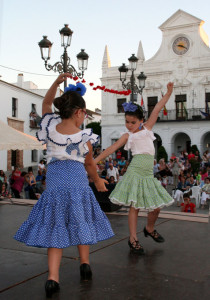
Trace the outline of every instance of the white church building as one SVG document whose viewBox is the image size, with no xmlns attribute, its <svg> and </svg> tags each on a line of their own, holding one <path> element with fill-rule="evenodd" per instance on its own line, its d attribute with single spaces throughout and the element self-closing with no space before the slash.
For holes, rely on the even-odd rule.
<svg viewBox="0 0 210 300">
<path fill-rule="evenodd" d="M 166 91 L 167 82 L 171 81 L 174 82 L 174 89 L 169 101 L 166 106 L 168 112 L 166 116 L 161 111 L 158 120 L 153 129 L 156 137 L 155 144 L 156 150 L 160 145 L 164 146 L 169 157 L 174 153 L 178 156 L 181 150 L 189 150 L 191 145 L 196 145 L 202 154 L 205 150 L 210 149 L 210 119 L 208 114 L 210 105 L 210 55 L 209 40 L 207 35 L 202 28 L 204 21 L 182 10 L 178 10 L 158 28 L 162 31 L 162 43 L 156 54 L 150 60 L 145 60 L 143 49 L 141 42 L 139 44 L 137 55 L 138 60 L 135 75 L 136 78 L 142 71 L 147 77 L 143 94 L 143 98 L 147 116 L 148 117 L 155 105 Z M 102 93 L 102 148 L 106 148 L 118 139 L 123 131 L 125 131 L 124 114 L 122 111 L 122 103 L 126 101 L 130 101 L 130 96 L 121 96 L 114 94 L 106 93 Z M 107 47 L 106 45 L 102 66 L 102 74 L 101 83 L 110 89 L 123 90 L 120 79 L 119 66 L 111 67 L 111 64 Z M 138 94 L 137 103 L 140 104 L 140 96 Z M 208 113 L 206 117 L 200 112 Z"/>
</svg>

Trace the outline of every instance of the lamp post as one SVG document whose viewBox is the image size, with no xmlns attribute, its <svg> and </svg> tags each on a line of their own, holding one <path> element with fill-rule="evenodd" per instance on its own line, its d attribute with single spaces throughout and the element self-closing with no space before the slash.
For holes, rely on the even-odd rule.
<svg viewBox="0 0 210 300">
<path fill-rule="evenodd" d="M 122 87 L 125 89 L 130 89 L 131 91 L 130 101 L 132 102 L 137 101 L 137 96 L 138 92 L 141 96 L 145 85 L 146 75 L 142 72 L 139 74 L 137 78 L 139 82 L 139 87 L 136 83 L 135 80 L 134 71 L 136 70 L 137 66 L 138 59 L 133 53 L 132 56 L 129 58 L 128 59 L 130 66 L 130 68 L 127 68 L 125 64 L 123 63 L 121 67 L 118 68 L 118 69 L 120 73 L 120 79 L 122 83 Z M 130 81 L 128 82 L 126 82 L 126 77 L 127 73 L 130 69 L 131 73 Z"/>
<path fill-rule="evenodd" d="M 52 70 L 55 72 L 62 73 L 66 73 L 66 72 L 70 73 L 73 77 L 83 78 L 84 74 L 84 72 L 87 68 L 88 60 L 89 57 L 87 53 L 85 53 L 84 49 L 81 49 L 81 51 L 77 56 L 79 72 L 77 72 L 74 66 L 70 64 L 70 57 L 68 57 L 67 49 L 70 45 L 71 43 L 71 39 L 73 32 L 68 26 L 66 23 L 64 28 L 63 28 L 59 31 L 61 36 L 61 46 L 64 47 L 64 52 L 62 56 L 61 57 L 61 61 L 56 62 L 54 65 L 49 64 L 48 61 L 50 59 L 52 44 L 47 38 L 47 36 L 43 36 L 43 38 L 38 44 L 40 48 L 41 52 L 41 57 L 45 62 L 45 67 L 48 71 Z M 65 80 L 64 83 L 64 89 L 67 85 L 67 80 Z"/>
</svg>

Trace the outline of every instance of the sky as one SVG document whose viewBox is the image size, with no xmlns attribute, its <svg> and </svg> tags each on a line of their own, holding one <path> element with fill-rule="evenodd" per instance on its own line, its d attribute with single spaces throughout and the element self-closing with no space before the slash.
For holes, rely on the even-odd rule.
<svg viewBox="0 0 210 300">
<path fill-rule="evenodd" d="M 24 0 L 0 0 L 0 79 L 12 83 L 17 82 L 17 75 L 23 72 L 25 81 L 32 81 L 41 89 L 48 89 L 58 75 L 52 71 L 47 71 L 44 66 L 44 62 L 41 58 L 38 42 L 42 39 L 43 35 L 47 35 L 49 40 L 53 43 L 49 63 L 53 64 L 59 61 L 64 49 L 61 47 L 59 30 L 67 23 L 73 32 L 71 45 L 67 50 L 72 64 L 78 71 L 76 55 L 83 49 L 89 54 L 88 69 L 85 73 L 84 77 L 87 82 L 92 82 L 99 85 L 102 72 L 101 68 L 105 48 L 107 44 L 112 66 L 119 66 L 123 63 L 128 64 L 128 59 L 132 53 L 137 54 L 138 46 L 141 40 L 146 60 L 154 56 L 161 44 L 162 32 L 158 27 L 170 17 L 179 9 L 183 10 L 206 22 L 202 27 L 210 38 L 210 1 L 174 0 L 169 1 L 163 0 L 134 0 L 130 2 L 126 0 L 86 0 L 80 1 L 64 0 L 60 1 L 54 0 L 38 0 L 34 1 Z M 101 108 L 101 94 L 100 90 L 94 91 L 88 85 L 85 97 L 87 109 Z"/>
</svg>

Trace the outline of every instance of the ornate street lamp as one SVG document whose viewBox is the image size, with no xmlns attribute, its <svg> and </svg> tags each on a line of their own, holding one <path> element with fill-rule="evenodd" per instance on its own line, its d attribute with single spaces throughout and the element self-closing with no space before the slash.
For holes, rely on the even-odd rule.
<svg viewBox="0 0 210 300">
<path fill-rule="evenodd" d="M 130 68 L 127 68 L 123 63 L 121 67 L 118 68 L 118 69 L 120 73 L 120 80 L 122 83 L 122 87 L 125 89 L 130 89 L 131 91 L 131 97 L 130 99 L 132 102 L 137 101 L 137 95 L 138 93 L 141 95 L 145 86 L 146 76 L 143 72 L 140 73 L 137 78 L 139 82 L 139 86 L 135 83 L 135 79 L 134 72 L 136 70 L 137 66 L 138 59 L 133 53 L 132 56 L 128 59 L 130 66 Z M 127 73 L 130 69 L 131 73 L 130 81 L 128 82 L 126 82 L 126 77 Z"/>
<path fill-rule="evenodd" d="M 48 71 L 52 70 L 55 72 L 62 73 L 66 73 L 66 72 L 70 73 L 73 77 L 83 78 L 84 74 L 84 72 L 87 68 L 88 60 L 89 57 L 87 53 L 85 53 L 84 49 L 81 49 L 81 52 L 77 55 L 78 65 L 80 72 L 77 72 L 74 66 L 70 64 L 70 59 L 67 52 L 67 47 L 69 47 L 71 43 L 71 39 L 73 32 L 68 26 L 66 23 L 64 28 L 63 28 L 59 31 L 61 36 L 61 46 L 64 47 L 64 52 L 62 56 L 61 57 L 61 61 L 55 63 L 54 65 L 48 64 L 48 60 L 50 59 L 52 43 L 47 39 L 47 36 L 43 36 L 43 38 L 38 44 L 40 48 L 41 52 L 41 57 L 45 62 L 45 67 Z M 64 89 L 67 85 L 67 80 L 65 80 L 64 83 Z"/>
</svg>

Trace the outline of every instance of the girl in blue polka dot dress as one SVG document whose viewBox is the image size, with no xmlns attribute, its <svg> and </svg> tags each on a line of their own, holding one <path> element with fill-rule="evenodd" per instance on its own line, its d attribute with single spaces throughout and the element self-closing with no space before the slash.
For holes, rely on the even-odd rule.
<svg viewBox="0 0 210 300">
<path fill-rule="evenodd" d="M 40 125 L 40 129 L 37 135 L 38 140 L 42 141 L 47 144 L 47 160 L 46 189 L 41 196 L 37 203 L 33 208 L 28 218 L 22 225 L 17 232 L 14 238 L 19 241 L 24 243 L 29 246 L 48 248 L 48 261 L 49 273 L 45 288 L 47 296 L 51 296 L 55 292 L 59 291 L 59 271 L 63 248 L 73 245 L 77 245 L 80 257 L 80 274 L 82 279 L 87 280 L 92 278 L 92 272 L 89 263 L 89 245 L 94 244 L 100 241 L 110 238 L 114 235 L 109 222 L 106 216 L 101 210 L 99 205 L 89 185 L 87 174 L 92 178 L 98 191 L 107 191 L 105 186 L 106 180 L 99 178 L 94 161 L 92 157 L 92 144 L 97 142 L 98 136 L 92 133 L 92 129 L 80 129 L 86 115 L 86 107 L 84 99 L 82 97 L 86 90 L 85 86 L 80 83 L 67 87 L 63 95 L 54 99 L 58 86 L 71 74 L 65 73 L 59 75 L 48 91 L 44 99 L 42 108 L 43 116 Z M 52 114 L 52 103 L 58 111 Z"/>
</svg>

